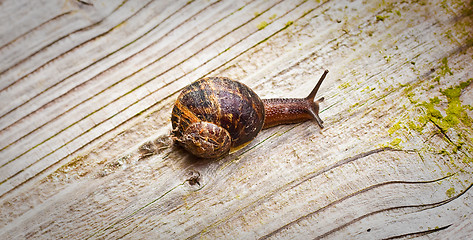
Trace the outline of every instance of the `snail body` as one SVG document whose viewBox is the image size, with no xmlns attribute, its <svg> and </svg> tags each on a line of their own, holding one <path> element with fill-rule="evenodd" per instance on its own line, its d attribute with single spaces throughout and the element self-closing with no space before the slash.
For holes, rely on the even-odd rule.
<svg viewBox="0 0 473 240">
<path fill-rule="evenodd" d="M 314 119 L 322 129 L 322 121 L 318 115 L 319 109 L 319 104 L 324 98 L 314 101 L 317 92 L 328 71 L 326 70 L 308 97 L 304 98 L 286 98 L 260 99 L 256 93 L 244 84 L 224 77 L 212 77 L 200 79 L 184 88 L 175 103 L 171 115 L 172 129 L 171 136 L 177 143 L 196 156 L 203 158 L 216 158 L 226 155 L 232 150 L 245 145 L 255 138 L 262 129 L 282 124 L 289 124 Z"/>
</svg>

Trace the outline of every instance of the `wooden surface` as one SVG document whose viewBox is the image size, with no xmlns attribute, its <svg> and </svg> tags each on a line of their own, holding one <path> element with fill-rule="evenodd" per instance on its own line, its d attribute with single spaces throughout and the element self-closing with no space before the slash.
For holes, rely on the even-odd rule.
<svg viewBox="0 0 473 240">
<path fill-rule="evenodd" d="M 473 60 L 473 1 L 292 1 L 215 1 L 61 0 L 33 1 L 1 0 L 0 8 L 0 239 L 118 239 L 319 239 L 375 239 L 392 238 L 465 239 L 473 235 L 472 175 L 473 171 Z M 198 160 L 172 144 L 168 137 L 170 129 L 170 110 L 181 88 L 204 76 L 227 76 L 251 86 L 262 98 L 306 96 L 325 68 L 331 70 L 318 93 L 326 99 L 320 106 L 325 127 L 322 131 L 312 122 L 277 127 L 262 131 L 251 144 L 227 157 L 214 161 Z"/>
</svg>

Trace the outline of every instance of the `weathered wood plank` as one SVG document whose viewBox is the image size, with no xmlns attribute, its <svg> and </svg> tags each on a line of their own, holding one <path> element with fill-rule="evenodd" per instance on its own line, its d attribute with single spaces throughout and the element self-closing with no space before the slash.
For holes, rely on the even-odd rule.
<svg viewBox="0 0 473 240">
<path fill-rule="evenodd" d="M 471 201 L 473 136 L 472 37 L 472 4 L 460 1 L 369 1 L 90 1 L 6 1 L 1 2 L 0 55 L 4 60 L 0 66 L 0 235 L 2 239 L 23 238 L 236 238 L 240 239 L 375 238 L 421 237 L 436 238 L 464 238 L 473 234 Z M 326 128 L 321 130 L 312 122 L 266 129 L 251 144 L 229 156 L 215 161 L 197 160 L 169 142 L 170 110 L 179 90 L 196 79 L 207 76 L 227 76 L 242 81 L 263 97 L 304 97 L 324 69 L 331 71 L 319 92 L 325 97 L 321 112 Z"/>
</svg>

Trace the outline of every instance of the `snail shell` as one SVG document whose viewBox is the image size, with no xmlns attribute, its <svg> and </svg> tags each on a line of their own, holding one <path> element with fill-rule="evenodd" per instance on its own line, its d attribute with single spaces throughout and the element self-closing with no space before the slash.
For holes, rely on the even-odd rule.
<svg viewBox="0 0 473 240">
<path fill-rule="evenodd" d="M 226 154 L 232 149 L 243 145 L 254 139 L 263 127 L 265 115 L 265 111 L 263 102 L 255 92 L 245 85 L 239 82 L 223 77 L 209 77 L 197 81 L 184 88 L 175 103 L 172 113 L 171 121 L 173 129 L 171 135 L 173 139 L 194 155 L 204 158 L 217 158 Z"/>
</svg>

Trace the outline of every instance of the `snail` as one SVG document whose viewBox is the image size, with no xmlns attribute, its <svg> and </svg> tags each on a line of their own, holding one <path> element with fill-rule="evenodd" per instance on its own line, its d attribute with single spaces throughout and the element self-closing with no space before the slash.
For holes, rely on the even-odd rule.
<svg viewBox="0 0 473 240">
<path fill-rule="evenodd" d="M 329 70 L 325 70 L 323 74 L 310 94 L 305 98 L 284 98 L 262 99 L 250 88 L 243 84 L 225 77 L 209 77 L 198 80 L 187 86 L 182 90 L 174 105 L 171 118 L 172 126 L 171 138 L 180 145 L 197 157 L 206 158 L 218 158 L 244 146 L 254 139 L 261 130 L 267 128 L 282 124 L 296 123 L 314 119 L 318 125 L 323 129 L 323 122 L 319 116 L 319 103 L 323 101 L 324 97 L 314 101 L 316 94 Z"/>
</svg>

